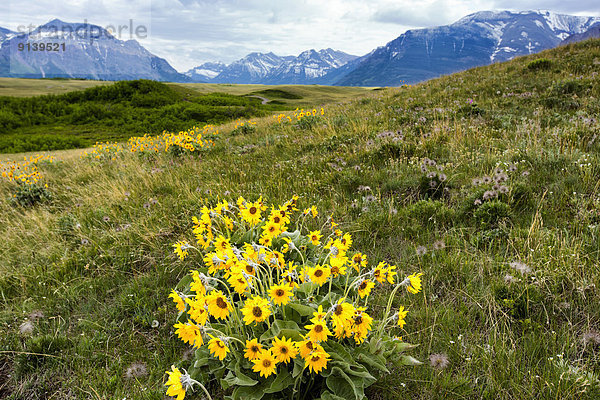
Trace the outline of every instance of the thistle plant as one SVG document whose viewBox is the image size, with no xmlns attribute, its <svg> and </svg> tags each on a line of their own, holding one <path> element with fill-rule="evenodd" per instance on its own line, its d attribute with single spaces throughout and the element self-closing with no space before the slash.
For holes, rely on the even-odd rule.
<svg viewBox="0 0 600 400">
<path fill-rule="evenodd" d="M 172 246 L 181 260 L 198 255 L 202 260 L 201 267 L 191 271 L 170 294 L 179 312 L 174 332 L 180 339 L 195 349 L 195 356 L 191 365 L 183 375 L 174 365 L 167 382 L 168 394 L 180 399 L 197 385 L 208 394 L 207 385 L 214 380 L 231 393 L 230 399 L 292 398 L 297 399 L 319 397 L 326 399 L 364 398 L 364 389 L 376 381 L 381 374 L 389 373 L 387 365 L 414 365 L 420 362 L 402 353 L 414 346 L 391 334 L 394 326 L 400 331 L 405 325 L 408 312 L 402 305 L 397 311 L 392 307 L 395 296 L 402 292 L 416 294 L 421 291 L 421 274 L 417 272 L 398 280 L 397 267 L 382 261 L 372 268 L 364 254 L 351 250 L 353 236 L 340 230 L 337 223 L 329 217 L 319 230 L 308 231 L 305 226 L 319 214 L 314 205 L 300 212 L 297 207 L 298 196 L 281 205 L 267 207 L 261 198 L 253 202 L 240 197 L 235 204 L 223 200 L 213 207 L 203 206 L 200 217 L 193 217 L 194 244 L 182 239 Z M 388 286 L 389 294 L 384 314 L 378 320 L 370 315 L 369 300 L 375 286 Z"/>
</svg>

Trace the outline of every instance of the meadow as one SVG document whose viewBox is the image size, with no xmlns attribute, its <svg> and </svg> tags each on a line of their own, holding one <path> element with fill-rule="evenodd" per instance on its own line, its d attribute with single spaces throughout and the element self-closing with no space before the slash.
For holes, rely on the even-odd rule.
<svg viewBox="0 0 600 400">
<path fill-rule="evenodd" d="M 346 88 L 281 86 L 241 85 L 169 84 L 142 80 L 123 82 L 102 82 L 55 79 L 2 79 L 0 85 L 0 153 L 16 153 L 90 147 L 98 141 L 125 140 L 132 136 L 157 135 L 165 131 L 180 131 L 195 125 L 222 123 L 238 119 L 269 115 L 275 111 L 288 110 L 325 103 L 353 94 L 368 92 L 369 88 Z"/>
<path fill-rule="evenodd" d="M 59 152 L 17 165 L 3 161 L 0 170 L 14 172 L 0 179 L 0 398 L 14 399 L 125 399 L 164 399 L 166 372 L 173 365 L 185 368 L 198 355 L 178 338 L 174 327 L 178 312 L 169 296 L 190 270 L 202 267 L 202 255 L 179 258 L 172 246 L 179 242 L 196 243 L 194 219 L 224 200 L 234 205 L 239 197 L 281 206 L 297 195 L 299 212 L 314 205 L 319 214 L 304 224 L 311 231 L 336 221 L 338 230 L 352 234 L 352 249 L 364 253 L 370 261 L 383 260 L 395 266 L 399 277 L 422 272 L 422 291 L 392 304 L 407 308 L 406 325 L 388 332 L 418 346 L 409 353 L 424 364 L 409 366 L 387 365 L 390 372 L 364 390 L 368 399 L 600 399 L 600 103 L 600 40 L 591 40 L 405 87 L 371 90 L 360 96 L 350 90 L 344 100 L 322 106 L 305 107 L 311 114 L 272 109 L 272 115 L 195 128 L 182 135 L 100 145 L 62 159 Z M 390 287 L 376 284 L 369 298 L 369 313 L 378 319 L 385 313 Z M 214 381 L 205 383 L 213 399 L 220 399 L 232 394 Z M 185 398 L 203 398 L 199 388 Z"/>
</svg>

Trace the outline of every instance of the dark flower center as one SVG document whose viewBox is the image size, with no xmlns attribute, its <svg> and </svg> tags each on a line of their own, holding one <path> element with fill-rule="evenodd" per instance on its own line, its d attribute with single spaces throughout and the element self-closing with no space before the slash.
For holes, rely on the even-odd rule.
<svg viewBox="0 0 600 400">
<path fill-rule="evenodd" d="M 260 307 L 256 306 L 254 308 L 253 306 L 252 312 L 253 316 L 257 317 L 258 318 L 262 316 L 262 309 Z"/>
<path fill-rule="evenodd" d="M 263 360 L 262 364 L 264 368 L 269 368 L 271 365 L 271 361 L 269 360 Z"/>
<path fill-rule="evenodd" d="M 226 309 L 228 308 L 227 304 L 221 297 L 217 298 L 216 303 L 217 306 L 222 309 Z"/>
<path fill-rule="evenodd" d="M 286 347 L 281 347 L 280 352 L 284 354 L 287 354 L 288 352 L 288 348 Z"/>
<path fill-rule="evenodd" d="M 358 325 L 362 324 L 362 318 L 361 316 L 357 316 L 356 318 L 355 316 L 355 324 Z"/>
<path fill-rule="evenodd" d="M 250 214 L 255 214 L 257 212 L 257 208 L 253 206 L 249 209 Z"/>
<path fill-rule="evenodd" d="M 259 347 L 255 345 L 253 345 L 252 347 L 251 345 L 251 350 L 253 353 L 257 353 L 259 351 Z"/>
<path fill-rule="evenodd" d="M 367 286 L 367 282 L 364 281 L 360 284 L 359 289 L 361 290 L 365 290 Z"/>
<path fill-rule="evenodd" d="M 323 329 L 322 325 L 317 325 L 314 327 L 314 331 L 318 333 L 320 333 L 324 330 Z"/>
<path fill-rule="evenodd" d="M 321 277 L 323 275 L 323 271 L 319 269 L 320 270 L 316 270 L 315 272 L 315 276 L 317 277 Z"/>
<path fill-rule="evenodd" d="M 337 305 L 335 309 L 334 313 L 339 316 L 340 315 L 341 315 L 343 311 L 343 307 L 341 305 Z"/>
<path fill-rule="evenodd" d="M 284 296 L 285 292 L 285 291 L 281 289 L 277 289 L 275 293 L 277 297 L 281 297 Z"/>
</svg>

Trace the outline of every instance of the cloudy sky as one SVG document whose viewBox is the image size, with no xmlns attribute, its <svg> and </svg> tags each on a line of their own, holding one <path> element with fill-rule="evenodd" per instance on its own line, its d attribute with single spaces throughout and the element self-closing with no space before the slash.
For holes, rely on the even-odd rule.
<svg viewBox="0 0 600 400">
<path fill-rule="evenodd" d="M 16 30 L 31 25 L 39 25 L 56 18 L 69 22 L 89 22 L 103 27 L 125 25 L 136 27 L 143 25 L 150 32 L 145 38 L 137 37 L 138 41 L 156 55 L 166 58 L 177 70 L 184 71 L 207 61 L 222 61 L 228 63 L 254 51 L 265 52 L 271 51 L 280 55 L 294 55 L 311 48 L 319 49 L 329 47 L 357 55 L 362 55 L 394 39 L 408 29 L 449 24 L 470 13 L 483 10 L 522 10 L 541 9 L 577 15 L 600 16 L 599 0 L 423 0 L 417 1 L 395 0 L 144 0 L 10 0 L 0 15 L 0 27 Z M 121 40 L 129 39 L 128 30 L 121 28 Z"/>
</svg>

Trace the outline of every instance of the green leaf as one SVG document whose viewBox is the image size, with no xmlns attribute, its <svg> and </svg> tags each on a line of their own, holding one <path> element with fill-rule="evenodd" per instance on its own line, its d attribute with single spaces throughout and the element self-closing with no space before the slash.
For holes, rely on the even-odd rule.
<svg viewBox="0 0 600 400">
<path fill-rule="evenodd" d="M 345 400 L 345 399 L 334 394 L 333 394 L 329 391 L 324 391 L 321 396 L 321 400 Z"/>
<path fill-rule="evenodd" d="M 352 379 L 343 371 L 338 367 L 333 367 L 331 375 L 326 378 L 327 387 L 336 395 L 345 399 L 351 399 L 362 400 L 364 396 L 363 384 L 362 379 L 358 378 Z"/>
<path fill-rule="evenodd" d="M 412 349 L 418 347 L 418 345 L 408 343 L 396 340 L 395 343 L 394 349 L 394 353 L 404 352 L 404 351 Z"/>
<path fill-rule="evenodd" d="M 236 387 L 232 394 L 231 398 L 234 400 L 261 400 L 264 394 L 263 388 L 264 390 L 264 385 L 250 387 L 248 386 L 240 386 Z"/>
<path fill-rule="evenodd" d="M 402 355 L 400 360 L 402 365 L 420 365 L 423 363 L 411 356 L 406 355 Z"/>
<path fill-rule="evenodd" d="M 209 372 L 214 375 L 217 379 L 221 379 L 225 371 L 225 366 L 221 361 L 214 359 L 209 359 L 208 362 Z"/>
<path fill-rule="evenodd" d="M 326 294 L 323 298 L 320 303 L 320 305 L 323 305 L 324 310 L 327 310 L 337 303 L 337 302 L 341 296 L 332 290 L 332 291 Z"/>
<path fill-rule="evenodd" d="M 349 362 L 353 361 L 354 357 L 352 357 L 348 351 L 344 347 L 344 346 L 333 340 L 328 341 L 321 344 L 327 352 L 331 355 L 333 359 L 337 359 L 341 361 Z"/>
<path fill-rule="evenodd" d="M 361 352 L 357 358 L 358 361 L 367 365 L 375 368 L 385 373 L 389 373 L 389 371 L 385 365 L 385 360 L 383 357 L 373 354 L 369 354 L 365 352 Z"/>
<path fill-rule="evenodd" d="M 176 286 L 176 288 L 180 291 L 189 291 L 189 286 L 193 280 L 192 276 L 189 273 L 182 278 Z"/>
<path fill-rule="evenodd" d="M 196 368 L 200 368 L 208 365 L 209 359 L 208 357 L 203 357 L 201 358 L 197 358 L 194 364 L 195 369 Z"/>
<path fill-rule="evenodd" d="M 288 387 L 294 384 L 294 379 L 290 376 L 289 372 L 285 366 L 281 371 L 278 372 L 275 379 L 270 386 L 263 391 L 266 393 L 277 393 L 282 391 Z"/>
<path fill-rule="evenodd" d="M 299 230 L 295 230 L 294 232 L 285 232 L 281 234 L 280 233 L 280 237 L 285 237 L 289 238 L 293 241 L 297 241 L 300 237 L 301 234 Z"/>
<path fill-rule="evenodd" d="M 298 330 L 290 329 L 282 329 L 279 334 L 278 337 L 286 336 L 286 339 L 291 339 L 295 341 L 300 341 L 304 339 L 302 337 Z"/>
<path fill-rule="evenodd" d="M 297 311 L 300 315 L 301 316 L 312 316 L 313 314 L 316 310 L 312 307 L 296 303 L 290 303 L 285 306 Z"/>
<path fill-rule="evenodd" d="M 275 320 L 271 326 L 271 328 L 264 333 L 260 338 L 260 342 L 265 342 L 279 336 L 281 332 L 284 334 L 286 333 L 290 335 L 295 332 L 297 334 L 300 330 L 299 326 L 295 321 L 291 321 Z M 287 334 L 285 338 L 288 338 Z"/>
<path fill-rule="evenodd" d="M 331 365 L 333 366 L 334 364 L 343 370 L 348 376 L 353 377 L 361 378 L 364 382 L 365 387 L 369 386 L 376 381 L 376 378 L 369 372 L 365 366 L 360 364 L 351 365 L 347 363 L 335 362 Z"/>
<path fill-rule="evenodd" d="M 222 389 L 227 389 L 228 387 L 235 386 L 254 386 L 259 382 L 238 371 L 237 370 L 235 374 L 231 371 L 229 371 L 226 377 L 220 382 L 223 387 L 223 380 L 228 386 Z"/>
<path fill-rule="evenodd" d="M 294 368 L 292 373 L 292 377 L 295 378 L 299 375 L 304 371 L 304 362 L 300 360 L 300 357 L 296 357 L 298 358 L 294 359 Z"/>
<path fill-rule="evenodd" d="M 306 295 L 310 293 L 315 291 L 318 287 L 318 285 L 313 283 L 306 282 L 301 284 L 296 288 L 296 292 L 298 292 L 302 293 Z"/>
</svg>

